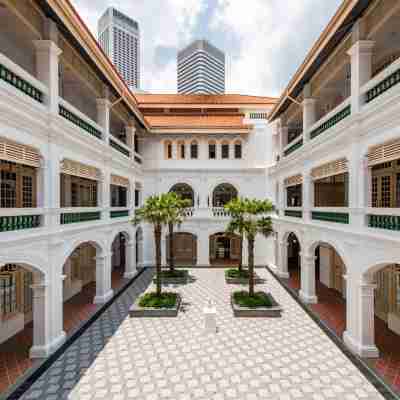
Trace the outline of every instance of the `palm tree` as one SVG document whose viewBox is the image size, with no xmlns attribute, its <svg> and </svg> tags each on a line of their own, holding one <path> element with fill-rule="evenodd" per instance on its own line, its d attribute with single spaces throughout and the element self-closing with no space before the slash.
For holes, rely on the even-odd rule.
<svg viewBox="0 0 400 400">
<path fill-rule="evenodd" d="M 191 205 L 191 200 L 186 199 L 182 199 L 179 195 L 174 192 L 169 192 L 166 198 L 167 216 L 167 221 L 169 233 L 169 263 L 170 271 L 173 271 L 175 266 L 174 241 L 174 226 L 177 225 L 179 226 L 184 221 L 185 215 L 185 209 Z"/>
<path fill-rule="evenodd" d="M 241 215 L 240 219 L 232 214 L 232 219 L 229 224 L 227 230 L 230 231 L 238 231 L 239 227 L 243 231 L 248 243 L 248 259 L 249 281 L 249 295 L 250 297 L 254 296 L 254 246 L 256 237 L 259 233 L 265 237 L 269 236 L 273 233 L 271 217 L 268 215 L 275 209 L 269 200 L 245 199 L 240 199 L 236 207 L 241 210 Z"/>
<path fill-rule="evenodd" d="M 136 226 L 142 222 L 146 222 L 153 225 L 154 233 L 156 256 L 156 295 L 161 297 L 161 241 L 162 229 L 168 222 L 168 203 L 169 201 L 168 194 L 162 194 L 158 195 L 154 195 L 147 198 L 143 206 L 136 210 L 133 222 Z"/>
</svg>

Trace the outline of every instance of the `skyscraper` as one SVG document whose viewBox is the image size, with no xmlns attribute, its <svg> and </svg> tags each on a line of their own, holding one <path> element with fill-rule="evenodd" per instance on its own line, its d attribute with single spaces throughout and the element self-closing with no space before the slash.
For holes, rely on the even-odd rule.
<svg viewBox="0 0 400 400">
<path fill-rule="evenodd" d="M 221 94 L 225 92 L 225 54 L 205 40 L 197 40 L 178 53 L 177 65 L 178 93 L 185 94 Z"/>
<path fill-rule="evenodd" d="M 139 88 L 140 84 L 140 39 L 139 26 L 137 22 L 119 11 L 113 7 L 109 7 L 98 21 L 98 34 L 99 42 L 103 50 L 109 57 L 129 87 L 135 88 Z"/>
</svg>

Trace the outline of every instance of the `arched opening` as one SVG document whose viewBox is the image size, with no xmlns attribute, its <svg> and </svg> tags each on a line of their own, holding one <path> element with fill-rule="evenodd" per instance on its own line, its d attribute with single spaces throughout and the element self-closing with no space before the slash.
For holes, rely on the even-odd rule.
<svg viewBox="0 0 400 400">
<path fill-rule="evenodd" d="M 216 145 L 216 141 L 214 140 L 212 140 L 208 142 L 208 158 L 211 159 L 215 159 L 217 158 Z"/>
<path fill-rule="evenodd" d="M 240 257 L 240 236 L 232 234 L 228 234 L 224 232 L 220 232 L 214 234 L 209 237 L 209 257 L 211 265 L 237 265 Z"/>
<path fill-rule="evenodd" d="M 197 264 L 197 236 L 190 233 L 184 232 L 176 232 L 172 235 L 174 235 L 173 246 L 174 244 L 174 257 L 175 265 L 180 266 L 193 266 Z M 169 262 L 170 257 L 170 253 L 169 242 L 171 236 L 167 235 L 166 246 L 167 262 Z"/>
<path fill-rule="evenodd" d="M 33 363 L 31 359 L 30 349 L 35 345 L 43 344 L 44 338 L 40 334 L 43 330 L 43 325 L 47 317 L 45 305 L 46 297 L 34 299 L 34 290 L 40 291 L 45 280 L 44 274 L 31 266 L 23 264 L 5 264 L 0 269 L 0 360 L 2 367 L 0 371 L 0 392 L 2 392 L 15 382 Z M 33 289 L 36 285 L 37 289 Z"/>
<path fill-rule="evenodd" d="M 111 248 L 112 253 L 111 266 L 112 270 L 111 275 L 111 285 L 114 290 L 122 286 L 124 282 L 126 272 L 128 268 L 129 258 L 128 250 L 129 236 L 126 232 L 119 232 L 113 241 Z"/>
<path fill-rule="evenodd" d="M 191 186 L 185 183 L 178 183 L 173 186 L 170 190 L 170 192 L 173 192 L 180 196 L 182 199 L 189 200 L 191 203 L 190 207 L 194 207 L 194 192 Z"/>
<path fill-rule="evenodd" d="M 164 144 L 164 158 L 167 159 L 172 159 L 173 157 L 172 142 L 170 141 L 165 141 Z"/>
<path fill-rule="evenodd" d="M 224 183 L 219 185 L 214 189 L 213 194 L 213 207 L 223 207 L 232 200 L 238 197 L 238 192 L 234 186 L 228 183 Z"/>
<path fill-rule="evenodd" d="M 230 145 L 228 141 L 224 140 L 221 144 L 221 159 L 229 159 L 230 157 Z"/>
<path fill-rule="evenodd" d="M 136 262 L 136 266 L 143 266 L 143 232 L 141 227 L 138 227 L 135 234 L 135 246 Z"/>
<path fill-rule="evenodd" d="M 185 141 L 181 140 L 177 142 L 178 158 L 179 159 L 185 159 L 186 157 L 186 146 Z"/>
<path fill-rule="evenodd" d="M 192 141 L 190 145 L 190 155 L 191 159 L 197 159 L 198 157 L 198 145 L 197 141 Z"/>
<path fill-rule="evenodd" d="M 300 281 L 301 273 L 301 260 L 300 255 L 301 249 L 299 240 L 295 233 L 291 232 L 287 237 L 287 262 L 289 277 L 289 282 L 291 287 L 299 291 L 301 285 Z"/>
<path fill-rule="evenodd" d="M 242 157 L 242 142 L 240 140 L 236 140 L 234 144 L 234 153 L 235 159 L 241 159 Z"/>
</svg>

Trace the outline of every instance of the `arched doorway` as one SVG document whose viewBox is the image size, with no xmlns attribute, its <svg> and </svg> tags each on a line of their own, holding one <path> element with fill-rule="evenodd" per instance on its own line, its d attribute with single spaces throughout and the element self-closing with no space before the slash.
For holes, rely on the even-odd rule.
<svg viewBox="0 0 400 400">
<path fill-rule="evenodd" d="M 180 266 L 193 266 L 197 264 L 197 236 L 190 233 L 184 232 L 175 232 L 174 235 L 173 246 L 174 244 L 174 257 L 175 265 Z M 169 264 L 170 255 L 169 246 L 169 242 L 170 238 L 168 234 L 166 240 L 166 247 L 167 261 Z"/>
<path fill-rule="evenodd" d="M 228 234 L 224 232 L 220 232 L 214 234 L 210 236 L 209 241 L 209 249 L 210 265 L 237 265 L 240 257 L 240 236 L 232 234 Z"/>
<path fill-rule="evenodd" d="M 185 200 L 189 200 L 191 203 L 190 207 L 194 207 L 194 192 L 191 186 L 185 183 L 178 183 L 173 186 L 170 190 L 170 192 L 173 192 L 180 196 L 181 198 Z"/>
<path fill-rule="evenodd" d="M 127 270 L 128 256 L 127 251 L 127 247 L 129 240 L 128 234 L 124 232 L 119 232 L 115 238 L 111 246 L 112 256 L 111 266 L 112 268 L 112 274 L 111 279 L 112 288 L 115 289 L 119 287 L 123 284 L 124 276 Z"/>
<path fill-rule="evenodd" d="M 215 188 L 213 192 L 212 205 L 214 207 L 223 207 L 233 199 L 237 198 L 238 196 L 238 192 L 234 186 L 228 183 L 224 183 L 219 185 Z"/>
<path fill-rule="evenodd" d="M 143 231 L 141 227 L 138 227 L 135 234 L 135 240 L 136 266 L 143 266 Z"/>
<path fill-rule="evenodd" d="M 300 255 L 301 249 L 299 240 L 295 233 L 291 232 L 287 237 L 287 261 L 289 277 L 289 283 L 292 288 L 299 290 L 301 285 L 300 281 L 301 275 L 301 260 Z"/>
</svg>

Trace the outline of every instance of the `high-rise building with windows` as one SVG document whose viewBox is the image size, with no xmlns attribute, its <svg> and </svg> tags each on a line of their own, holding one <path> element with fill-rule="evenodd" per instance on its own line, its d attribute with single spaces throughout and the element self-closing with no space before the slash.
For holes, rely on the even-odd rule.
<svg viewBox="0 0 400 400">
<path fill-rule="evenodd" d="M 183 94 L 223 94 L 225 91 L 225 54 L 205 40 L 197 40 L 178 53 L 177 65 L 178 93 Z"/>
<path fill-rule="evenodd" d="M 112 61 L 115 66 L 122 76 L 129 87 L 135 88 L 139 88 L 140 84 L 140 35 L 138 22 L 129 17 L 112 7 L 109 7 L 98 21 L 98 36 L 99 42 L 102 48 Z"/>
</svg>

